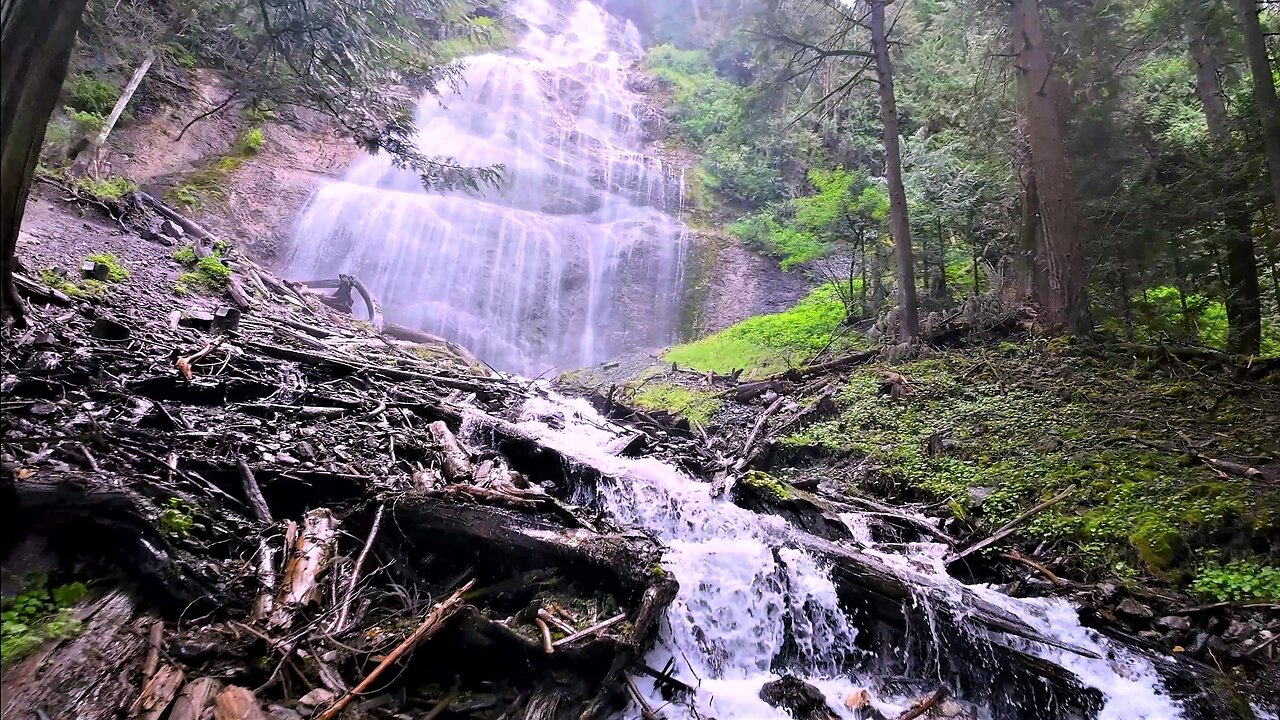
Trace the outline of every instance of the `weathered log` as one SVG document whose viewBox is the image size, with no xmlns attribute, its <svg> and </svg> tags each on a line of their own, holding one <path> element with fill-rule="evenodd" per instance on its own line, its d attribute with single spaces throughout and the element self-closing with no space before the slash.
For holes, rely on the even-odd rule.
<svg viewBox="0 0 1280 720">
<path fill-rule="evenodd" d="M 267 720 L 266 714 L 262 710 L 257 699 L 252 692 L 245 688 L 232 685 L 225 688 L 216 696 L 213 719 L 218 720 Z"/>
<path fill-rule="evenodd" d="M 284 567 L 284 575 L 268 627 L 285 629 L 291 625 L 298 610 L 314 601 L 318 595 L 318 578 L 328 566 L 333 556 L 336 544 L 338 523 L 331 512 L 323 507 L 307 512 L 303 525 Z"/>
<path fill-rule="evenodd" d="M 383 312 L 381 306 L 368 288 L 356 275 L 343 275 L 342 279 L 348 281 L 365 302 L 370 322 L 373 326 L 375 332 L 382 333 L 384 326 Z"/>
<path fill-rule="evenodd" d="M 257 519 L 262 523 L 269 524 L 273 522 L 269 507 L 264 497 L 253 473 L 246 461 L 242 458 L 237 458 L 236 466 L 248 504 Z"/>
<path fill-rule="evenodd" d="M 1053 497 L 1038 504 L 1006 523 L 985 539 L 975 543 L 947 557 L 945 562 L 949 564 L 992 545 L 1012 533 L 1020 525 L 1041 512 L 1058 503 L 1073 493 L 1076 489 L 1076 485 L 1072 485 Z"/>
<path fill-rule="evenodd" d="M 148 678 L 140 694 L 129 709 L 130 717 L 158 720 L 168 709 L 184 680 L 184 672 L 174 665 L 165 665 Z"/>
<path fill-rule="evenodd" d="M 428 430 L 435 441 L 440 447 L 442 458 L 442 469 L 447 480 L 452 483 L 469 482 L 475 477 L 475 469 L 471 462 L 469 454 L 443 421 L 436 421 L 429 424 Z"/>
<path fill-rule="evenodd" d="M 560 568 L 568 578 L 581 579 L 632 598 L 640 598 L 653 581 L 650 571 L 660 557 L 659 545 L 647 537 L 634 534 L 605 534 L 583 529 L 567 529 L 558 523 L 496 507 L 460 503 L 452 499 L 419 497 L 410 495 L 391 505 L 395 526 L 415 544 L 439 551 L 440 557 L 450 553 L 465 553 L 470 563 L 491 568 L 495 575 L 507 575 L 511 572 L 553 567 Z M 483 556 L 474 554 L 477 547 L 487 548 Z"/>
<path fill-rule="evenodd" d="M 204 717 L 206 710 L 212 707 L 215 698 L 221 690 L 221 683 L 213 678 L 203 677 L 192 681 L 183 687 L 181 694 L 174 702 L 170 713 L 169 720 L 200 720 Z"/>
</svg>

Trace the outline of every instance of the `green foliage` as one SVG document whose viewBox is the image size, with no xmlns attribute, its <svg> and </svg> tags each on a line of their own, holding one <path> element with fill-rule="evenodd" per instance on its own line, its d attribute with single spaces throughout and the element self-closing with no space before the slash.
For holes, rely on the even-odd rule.
<svg viewBox="0 0 1280 720">
<path fill-rule="evenodd" d="M 782 269 L 789 270 L 795 266 L 823 256 L 829 248 L 812 234 L 779 222 L 773 212 L 766 210 L 739 219 L 726 228 L 727 232 L 734 237 L 777 258 Z"/>
<path fill-rule="evenodd" d="M 1210 564 L 1200 569 L 1190 587 L 1191 591 L 1209 600 L 1222 601 L 1260 600 L 1269 601 L 1280 600 L 1280 568 L 1246 560 L 1237 560 L 1226 565 Z"/>
<path fill-rule="evenodd" d="M 213 254 L 204 258 L 197 258 L 193 245 L 189 244 L 172 252 L 172 258 L 189 270 L 180 274 L 172 289 L 175 294 L 183 295 L 193 290 L 198 290 L 210 293 L 220 293 L 228 287 L 231 271 L 221 260 L 222 249 L 215 246 Z"/>
<path fill-rule="evenodd" d="M 1131 301 L 1136 318 L 1132 331 L 1135 339 L 1145 342 L 1158 342 L 1170 339 L 1195 343 L 1218 348 L 1226 347 L 1228 332 L 1228 319 L 1225 305 L 1221 300 L 1194 292 L 1180 293 L 1175 286 L 1157 286 L 1143 291 Z M 1280 352 L 1280 329 L 1276 323 L 1264 321 L 1261 354 L 1272 355 Z M 1114 329 L 1122 329 L 1117 323 Z"/>
<path fill-rule="evenodd" d="M 832 287 L 824 286 L 813 291 L 794 307 L 781 313 L 752 317 L 706 338 L 673 347 L 662 356 L 665 361 L 696 369 L 727 373 L 737 369 L 745 369 L 748 375 L 765 374 L 797 365 L 827 345 L 845 317 L 844 307 Z"/>
<path fill-rule="evenodd" d="M 137 184 L 122 177 L 109 177 L 102 179 L 97 179 L 87 176 L 75 178 L 74 183 L 76 188 L 83 193 L 103 202 L 117 203 L 138 190 Z"/>
<path fill-rule="evenodd" d="M 88 589 L 84 583 L 76 582 L 49 588 L 44 574 L 28 575 L 22 591 L 11 597 L 6 596 L 0 604 L 0 661 L 6 664 L 17 660 L 47 640 L 69 637 L 78 632 L 82 625 L 67 611 L 87 595 Z"/>
<path fill-rule="evenodd" d="M 120 259 L 112 253 L 106 252 L 102 252 L 88 255 L 85 260 L 103 264 L 108 267 L 108 280 L 111 282 L 121 282 L 129 277 L 129 272 Z"/>
<path fill-rule="evenodd" d="M 191 505 L 177 498 L 170 498 L 166 503 L 157 521 L 158 526 L 162 533 L 173 538 L 184 538 L 188 537 L 195 522 L 194 514 L 196 509 Z"/>
<path fill-rule="evenodd" d="M 71 107 L 65 107 L 64 112 L 72 124 L 70 132 L 80 136 L 87 136 L 94 135 L 100 132 L 105 123 L 105 116 L 96 112 L 78 110 Z"/>
<path fill-rule="evenodd" d="M 1020 533 L 1032 539 L 1075 548 L 1067 553 L 1084 572 L 1097 576 L 1129 575 L 1137 570 L 1172 578 L 1210 553 L 1228 536 L 1247 547 L 1249 536 L 1275 521 L 1268 511 L 1279 499 L 1251 500 L 1248 481 L 1219 477 L 1203 464 L 1188 464 L 1182 455 L 1129 444 L 1131 435 L 1167 438 L 1173 425 L 1204 422 L 1199 403 L 1220 390 L 1195 385 L 1194 394 L 1181 396 L 1178 405 L 1187 407 L 1186 419 L 1170 412 L 1169 387 L 1157 380 L 1127 374 L 1123 368 L 1054 351 L 1018 346 L 1007 349 L 1005 359 L 968 357 L 956 354 L 885 368 L 860 368 L 837 398 L 841 413 L 783 440 L 785 445 L 864 455 L 887 476 L 959 507 L 966 504 L 969 488 L 984 487 L 992 492 L 981 505 L 982 522 L 995 528 L 1036 503 L 1074 484 L 1078 490 L 1065 501 L 1036 516 Z M 1160 419 L 1149 428 L 1136 422 L 1118 432 L 1113 443 L 1097 435 L 1118 402 L 1128 409 L 1128 417 L 1143 417 L 1148 411 Z M 912 393 L 899 400 L 880 393 L 882 373 L 891 370 L 906 377 Z M 1248 414 L 1249 400 L 1234 399 L 1217 422 L 1231 426 L 1238 411 Z M 1017 388 L 1004 386 L 999 377 L 1023 377 Z M 1041 383 L 1034 378 L 1041 372 L 1054 379 Z M 1191 387 L 1178 386 L 1177 393 L 1192 393 Z M 1252 420 L 1266 425 L 1270 416 Z"/>
<path fill-rule="evenodd" d="M 74 110 L 105 117 L 112 109 L 119 95 L 117 89 L 111 84 L 99 79 L 90 73 L 81 73 L 70 78 L 64 87 L 68 106 Z"/>
<path fill-rule="evenodd" d="M 70 297 L 78 299 L 99 299 L 105 297 L 107 292 L 107 286 L 102 282 L 92 279 L 81 279 L 78 284 L 50 266 L 40 271 L 40 280 L 49 287 L 62 292 Z"/>
<path fill-rule="evenodd" d="M 257 154 L 261 149 L 264 143 L 264 137 L 261 128 L 257 127 L 252 127 L 241 134 L 236 143 L 234 153 L 245 156 Z"/>
<path fill-rule="evenodd" d="M 683 416 L 692 423 L 703 426 L 707 425 L 711 418 L 721 407 L 722 401 L 712 393 L 670 384 L 655 383 L 645 385 L 636 391 L 631 398 L 638 407 L 654 410 L 665 410 Z"/>
</svg>

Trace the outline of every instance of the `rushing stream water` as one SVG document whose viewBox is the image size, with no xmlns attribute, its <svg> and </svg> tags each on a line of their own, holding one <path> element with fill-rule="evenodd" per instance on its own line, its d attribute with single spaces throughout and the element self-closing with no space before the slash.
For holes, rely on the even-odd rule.
<svg viewBox="0 0 1280 720">
<path fill-rule="evenodd" d="M 632 350 L 668 345 L 674 338 L 681 296 L 685 230 L 678 219 L 683 201 L 683 175 L 646 152 L 643 129 L 644 98 L 627 85 L 642 50 L 634 27 L 611 17 L 594 4 L 519 0 L 512 10 L 529 28 L 516 49 L 466 59 L 465 84 L 459 92 L 421 99 L 416 112 L 420 147 L 425 154 L 452 156 L 467 166 L 505 165 L 506 183 L 482 194 L 426 192 L 415 173 L 394 167 L 386 154 L 365 157 L 315 193 L 297 224 L 287 274 L 298 280 L 333 278 L 342 272 L 360 276 L 380 300 L 389 319 L 457 341 L 500 369 L 534 375 L 556 366 L 563 370 L 588 366 Z"/>
<path fill-rule="evenodd" d="M 790 717 L 759 699 L 760 686 L 785 672 L 800 677 L 821 690 L 842 718 L 861 717 L 844 703 L 858 689 L 878 687 L 865 650 L 854 644 L 860 632 L 842 607 L 828 570 L 791 540 L 795 532 L 782 518 L 744 510 L 706 484 L 655 458 L 632 459 L 611 455 L 606 449 L 619 435 L 619 431 L 583 401 L 547 396 L 527 400 L 520 427 L 550 447 L 603 472 L 610 478 L 596 492 L 596 501 L 621 523 L 651 532 L 668 547 L 663 564 L 680 582 L 680 592 L 668 611 L 657 644 L 647 661 L 652 668 L 671 665 L 678 676 L 698 688 L 696 700 L 686 705 L 670 705 L 647 678 L 635 678 L 639 688 L 666 717 L 760 720 Z M 1019 639 L 1018 648 L 1070 671 L 1082 684 L 1101 693 L 1102 706 L 1095 715 L 1005 705 L 996 708 L 979 702 L 972 709 L 978 718 L 1095 717 L 1105 720 L 1171 720 L 1184 715 L 1163 689 L 1157 673 L 1146 660 L 1082 627 L 1071 604 L 1057 599 L 1014 599 L 986 586 L 966 586 L 946 574 L 941 562 L 942 546 L 921 541 L 892 549 L 879 547 L 867 530 L 870 517 L 854 512 L 843 517 L 853 534 L 852 549 L 878 556 L 919 591 L 919 615 L 964 618 L 966 604 L 981 600 L 1011 614 L 1061 645 L 1082 649 L 1086 654 Z M 871 705 L 889 718 L 897 717 L 922 695 L 871 691 Z M 962 651 L 965 660 L 980 669 L 987 660 Z"/>
</svg>

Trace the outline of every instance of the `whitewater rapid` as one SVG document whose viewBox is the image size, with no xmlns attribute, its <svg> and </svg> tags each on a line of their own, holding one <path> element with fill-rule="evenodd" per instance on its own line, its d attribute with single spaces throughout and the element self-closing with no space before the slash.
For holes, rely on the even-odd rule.
<svg viewBox="0 0 1280 720">
<path fill-rule="evenodd" d="M 858 672 L 857 629 L 842 609 L 827 567 L 786 541 L 792 530 L 780 517 L 747 511 L 661 459 L 612 456 L 606 449 L 624 432 L 599 415 L 584 399 L 566 399 L 547 392 L 526 402 L 519 426 L 541 442 L 608 475 L 594 494 L 597 503 L 621 524 L 649 531 L 668 547 L 662 564 L 680 583 L 680 592 L 666 613 L 657 643 L 646 661 L 652 667 L 672 667 L 676 675 L 698 690 L 688 705 L 669 704 L 647 676 L 633 679 L 645 697 L 668 718 L 708 718 L 748 720 L 781 720 L 790 716 L 759 699 L 760 686 L 785 674 L 795 675 L 819 689 L 842 719 L 860 717 L 845 702 L 860 690 L 875 687 L 875 676 Z M 867 518 L 853 512 L 844 518 L 854 536 L 850 542 L 862 552 L 874 553 L 926 588 L 916 602 L 932 604 L 928 611 L 963 615 L 963 607 L 948 607 L 975 595 L 1005 610 L 1053 640 L 1084 650 L 1097 658 L 1024 640 L 1018 641 L 1027 652 L 1071 670 L 1085 686 L 1099 690 L 1104 701 L 1098 720 L 1176 720 L 1183 715 L 1149 662 L 1080 625 L 1075 608 L 1059 599 L 1014 599 L 984 585 L 964 586 L 944 572 L 941 545 L 923 542 L 892 551 L 877 547 L 866 530 Z M 919 697 L 876 693 L 870 691 L 870 705 L 890 719 L 907 710 Z M 992 717 L 991 708 L 969 707 L 979 717 Z"/>
</svg>

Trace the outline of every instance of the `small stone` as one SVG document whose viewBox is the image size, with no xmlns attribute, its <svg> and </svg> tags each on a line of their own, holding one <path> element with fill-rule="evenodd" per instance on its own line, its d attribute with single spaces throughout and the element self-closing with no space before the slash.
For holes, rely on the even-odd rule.
<svg viewBox="0 0 1280 720">
<path fill-rule="evenodd" d="M 1138 602 L 1130 598 L 1126 598 L 1116 606 L 1116 614 L 1132 619 L 1148 619 L 1153 617 L 1154 613 L 1149 607 Z"/>
<path fill-rule="evenodd" d="M 299 699 L 297 703 L 301 706 L 312 707 L 316 707 L 330 703 L 334 698 L 334 693 L 328 689 L 322 688 L 314 688 Z"/>
<path fill-rule="evenodd" d="M 302 720 L 302 715 L 296 711 L 279 705 L 272 705 L 267 708 L 267 717 L 271 720 Z"/>
<path fill-rule="evenodd" d="M 1170 643 L 1173 641 L 1168 638 L 1163 636 L 1158 631 L 1152 630 L 1143 630 L 1138 633 L 1138 636 L 1143 639 L 1154 642 L 1164 641 Z"/>
<path fill-rule="evenodd" d="M 1210 637 L 1208 633 L 1200 632 L 1196 632 L 1192 637 L 1190 641 L 1185 645 L 1185 652 L 1192 655 L 1198 655 L 1204 652 L 1207 646 Z"/>
<path fill-rule="evenodd" d="M 82 277 L 85 279 L 92 279 L 100 281 L 106 281 L 110 274 L 110 267 L 104 263 L 93 261 L 85 261 L 82 266 Z"/>
<path fill-rule="evenodd" d="M 238 325 L 241 317 L 241 312 L 239 309 L 226 306 L 218 308 L 215 312 L 212 321 L 211 326 L 213 333 L 226 333 L 233 332 L 238 329 Z"/>
<path fill-rule="evenodd" d="M 160 232 L 176 240 L 182 240 L 185 236 L 185 230 L 182 226 L 171 220 L 167 219 L 161 223 Z"/>
<path fill-rule="evenodd" d="M 1184 616 L 1174 616 L 1161 617 L 1156 621 L 1156 625 L 1167 630 L 1182 631 L 1190 630 L 1191 625 L 1190 620 Z"/>
<path fill-rule="evenodd" d="M 967 489 L 969 509 L 974 510 L 981 508 L 987 499 L 993 494 L 994 490 L 988 487 L 976 486 L 978 487 L 970 487 Z"/>
<path fill-rule="evenodd" d="M 189 311 L 184 313 L 178 321 L 178 326 L 202 330 L 207 330 L 212 326 L 214 318 L 212 313 L 200 311 Z"/>
<path fill-rule="evenodd" d="M 1224 639 L 1234 642 L 1250 634 L 1254 629 L 1249 623 L 1238 620 L 1232 620 L 1223 635 Z"/>
</svg>

